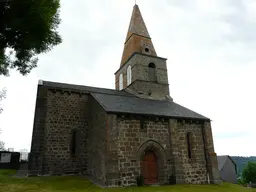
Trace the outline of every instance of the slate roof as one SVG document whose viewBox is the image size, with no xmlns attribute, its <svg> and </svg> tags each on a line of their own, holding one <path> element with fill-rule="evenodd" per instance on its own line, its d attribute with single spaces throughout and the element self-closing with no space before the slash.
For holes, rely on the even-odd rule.
<svg viewBox="0 0 256 192">
<path fill-rule="evenodd" d="M 136 97 L 131 97 L 116 95 L 108 95 L 104 94 L 92 93 L 91 95 L 95 98 L 104 109 L 108 112 L 116 113 L 133 114 L 148 115 L 153 116 L 168 117 L 179 118 L 179 117 L 192 119 L 205 120 L 210 120 L 210 119 L 190 110 L 176 103 L 168 101 L 163 101 L 147 99 L 144 99 Z"/>
<path fill-rule="evenodd" d="M 236 167 L 236 164 L 233 160 L 229 155 L 224 155 L 220 156 L 217 156 L 218 164 L 219 171 L 221 171 L 224 166 L 225 163 L 228 159 L 229 158 L 234 164 Z"/>
<path fill-rule="evenodd" d="M 88 93 L 95 93 L 110 94 L 131 97 L 135 97 L 135 96 L 125 91 L 122 91 L 110 89 L 100 88 L 87 86 L 77 85 L 62 83 L 46 81 L 41 81 L 43 82 L 43 86 L 46 86 L 55 89 L 62 89 L 71 90 L 75 90 L 80 92 L 80 91 Z"/>
<path fill-rule="evenodd" d="M 45 86 L 49 88 L 67 90 L 73 90 L 88 93 L 92 95 L 107 112 L 117 113 L 132 114 L 148 115 L 153 116 L 170 117 L 177 118 L 185 118 L 203 120 L 210 120 L 210 119 L 188 109 L 176 103 L 168 101 L 163 101 L 148 99 L 144 99 L 136 97 L 136 96 L 125 91 L 121 91 L 117 90 L 101 88 L 87 86 L 77 85 L 62 83 L 46 81 L 41 81 L 41 85 Z"/>
<path fill-rule="evenodd" d="M 226 155 L 224 156 L 217 156 L 218 164 L 219 171 L 222 169 L 224 165 L 227 160 L 228 156 Z"/>
</svg>

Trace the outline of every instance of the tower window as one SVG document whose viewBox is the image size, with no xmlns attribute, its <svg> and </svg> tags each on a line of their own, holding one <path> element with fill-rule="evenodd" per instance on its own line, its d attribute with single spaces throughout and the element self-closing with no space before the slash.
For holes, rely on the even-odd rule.
<svg viewBox="0 0 256 192">
<path fill-rule="evenodd" d="M 72 156 L 75 156 L 76 155 L 77 145 L 77 132 L 75 131 L 72 132 L 71 145 L 71 152 Z"/>
<path fill-rule="evenodd" d="M 131 66 L 129 65 L 127 69 L 127 85 L 128 87 L 131 83 L 132 77 Z"/>
<path fill-rule="evenodd" d="M 148 54 L 149 50 L 148 48 L 147 48 L 145 48 L 145 52 L 147 52 Z"/>
<path fill-rule="evenodd" d="M 122 72 L 119 76 L 119 90 L 122 90 L 123 88 L 123 76 Z"/>
<path fill-rule="evenodd" d="M 151 81 L 156 81 L 156 67 L 154 63 L 149 63 L 148 68 L 148 73 L 150 82 Z"/>
<path fill-rule="evenodd" d="M 150 68 L 154 68 L 155 70 L 155 66 L 156 67 L 154 63 L 149 63 L 148 67 Z"/>
<path fill-rule="evenodd" d="M 191 133 L 189 133 L 191 132 L 187 133 L 187 144 L 188 154 L 188 158 L 191 159 L 192 157 L 192 152 L 191 139 L 192 141 L 191 137 Z"/>
</svg>

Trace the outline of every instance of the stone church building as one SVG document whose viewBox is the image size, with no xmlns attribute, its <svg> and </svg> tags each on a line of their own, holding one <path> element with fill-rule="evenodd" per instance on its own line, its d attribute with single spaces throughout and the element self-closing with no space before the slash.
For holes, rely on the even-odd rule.
<svg viewBox="0 0 256 192">
<path fill-rule="evenodd" d="M 189 183 L 193 184 L 220 183 L 216 153 L 215 155 L 210 119 L 188 109 L 174 102 L 169 93 L 167 66 L 166 59 L 158 56 L 140 12 L 138 5 L 134 5 L 133 11 L 125 43 L 120 65 L 115 74 L 115 90 L 45 81 L 40 80 L 38 86 L 30 157 L 29 162 L 29 175 L 50 175 L 85 174 L 109 186 L 127 186 L 136 185 L 136 178 L 141 177 L 145 184 L 168 184 L 171 177 L 176 179 L 176 183 Z"/>
</svg>

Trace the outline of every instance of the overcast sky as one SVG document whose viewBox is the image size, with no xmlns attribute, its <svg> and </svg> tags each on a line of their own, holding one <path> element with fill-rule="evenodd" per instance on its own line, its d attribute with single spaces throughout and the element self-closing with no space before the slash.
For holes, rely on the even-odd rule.
<svg viewBox="0 0 256 192">
<path fill-rule="evenodd" d="M 152 39 L 158 56 L 167 58 L 170 92 L 176 102 L 199 113 L 212 119 L 212 127 L 216 152 L 220 155 L 241 155 L 245 156 L 256 155 L 255 143 L 256 127 L 256 85 L 256 0 L 136 0 L 139 6 Z M 13 148 L 17 151 L 24 148 L 30 150 L 31 139 L 33 126 L 36 94 L 39 78 L 44 80 L 109 88 L 114 88 L 114 73 L 119 67 L 125 39 L 134 3 L 134 0 L 61 0 L 61 23 L 59 30 L 64 42 L 50 52 L 39 57 L 38 67 L 25 77 L 13 71 L 10 77 L 0 77 L 0 88 L 7 87 L 7 97 L 3 103 L 4 111 L 0 116 L 0 127 L 2 131 L 0 138 L 5 141 L 7 148 Z"/>
</svg>

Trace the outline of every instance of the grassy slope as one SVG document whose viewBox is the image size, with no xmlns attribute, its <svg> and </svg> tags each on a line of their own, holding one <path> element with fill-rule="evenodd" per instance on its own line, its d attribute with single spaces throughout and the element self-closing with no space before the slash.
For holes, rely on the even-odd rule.
<svg viewBox="0 0 256 192">
<path fill-rule="evenodd" d="M 144 187 L 124 188 L 102 189 L 97 187 L 83 178 L 81 177 L 47 177 L 25 178 L 21 179 L 8 177 L 10 176 L 7 175 L 15 173 L 12 171 L 4 171 L 0 170 L 0 192 L 61 192 L 177 192 L 223 192 L 256 192 L 256 190 L 249 189 L 241 187 L 237 185 L 228 184 L 224 184 L 220 186 L 208 185 L 177 185 L 173 186 L 153 187 Z"/>
</svg>

